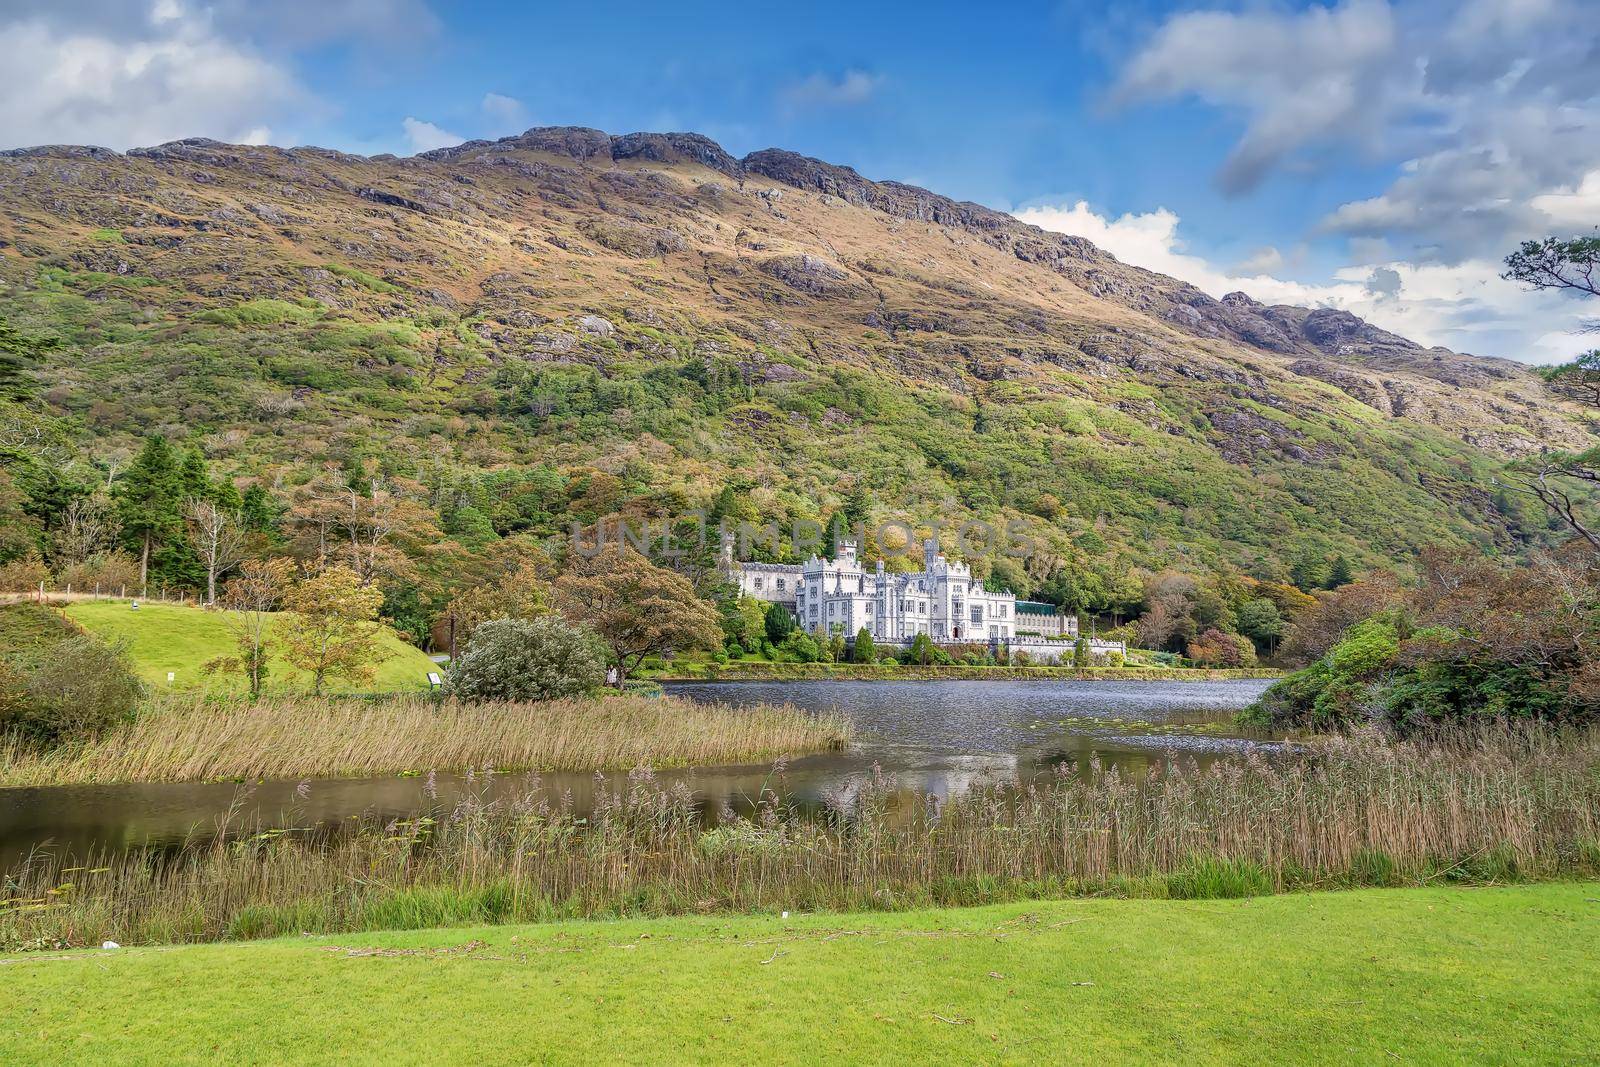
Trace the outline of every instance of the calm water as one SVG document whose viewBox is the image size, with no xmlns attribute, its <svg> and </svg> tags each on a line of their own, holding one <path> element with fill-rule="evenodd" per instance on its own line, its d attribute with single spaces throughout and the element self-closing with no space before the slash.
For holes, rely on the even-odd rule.
<svg viewBox="0 0 1600 1067">
<path fill-rule="evenodd" d="M 1085 764 L 1093 757 L 1137 775 L 1172 752 L 1204 762 L 1251 749 L 1276 749 L 1276 743 L 1242 738 L 1227 726 L 1234 713 L 1256 699 L 1268 681 L 1172 682 L 953 681 L 949 682 L 766 682 L 669 685 L 669 691 L 698 701 L 734 705 L 785 700 L 813 710 L 839 709 L 856 724 L 857 740 L 845 751 L 801 757 L 777 773 L 769 765 L 710 767 L 660 772 L 663 783 L 685 782 L 711 819 L 721 810 L 749 811 L 764 787 L 776 788 L 802 809 L 837 804 L 877 765 L 904 790 L 950 797 L 979 786 L 1021 781 L 1068 763 Z M 298 782 L 157 784 L 0 789 L 0 871 L 9 868 L 37 847 L 81 853 L 92 847 L 119 849 L 213 834 L 221 821 L 287 826 L 334 825 L 355 816 L 402 817 L 485 789 L 483 779 L 440 774 L 431 785 L 420 777 Z M 566 792 L 580 811 L 590 806 L 597 784 L 593 774 L 566 773 L 538 777 L 537 787 L 557 799 Z M 494 793 L 526 792 L 534 776 L 514 774 L 496 777 L 487 788 Z M 610 789 L 627 776 L 612 774 Z"/>
</svg>

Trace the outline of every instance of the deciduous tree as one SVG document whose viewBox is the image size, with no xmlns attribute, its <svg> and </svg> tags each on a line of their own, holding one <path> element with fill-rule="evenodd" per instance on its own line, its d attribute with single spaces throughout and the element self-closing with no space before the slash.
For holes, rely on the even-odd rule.
<svg viewBox="0 0 1600 1067">
<path fill-rule="evenodd" d="M 554 585 L 559 609 L 570 621 L 591 627 L 607 644 L 618 669 L 618 686 L 649 656 L 716 647 L 723 636 L 715 608 L 695 594 L 694 588 L 684 577 L 654 564 L 630 548 L 613 544 L 591 557 L 576 557 Z"/>
<path fill-rule="evenodd" d="M 284 599 L 285 614 L 278 625 L 288 661 L 312 677 L 313 692 L 320 695 L 326 682 L 333 677 L 358 682 L 371 680 L 383 655 L 379 643 L 380 627 L 375 621 L 384 596 L 378 588 L 364 584 L 358 574 L 349 568 L 335 565 L 301 579 L 291 587 Z"/>
<path fill-rule="evenodd" d="M 289 559 L 278 558 L 269 560 L 249 560 L 240 565 L 240 574 L 228 583 L 223 601 L 230 613 L 228 618 L 238 655 L 213 659 L 203 666 L 206 673 L 236 671 L 245 677 L 252 700 L 258 698 L 268 673 L 268 664 L 276 643 L 273 631 L 275 613 L 293 579 L 294 565 Z"/>
<path fill-rule="evenodd" d="M 216 604 L 217 578 L 232 569 L 244 556 L 245 536 L 237 513 L 228 511 L 211 500 L 199 497 L 191 497 L 184 506 L 184 518 L 191 544 L 205 567 L 207 604 Z"/>
</svg>

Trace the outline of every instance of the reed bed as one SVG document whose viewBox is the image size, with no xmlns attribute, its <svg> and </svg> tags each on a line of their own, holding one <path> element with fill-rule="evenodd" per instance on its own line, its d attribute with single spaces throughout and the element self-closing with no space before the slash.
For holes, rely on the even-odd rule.
<svg viewBox="0 0 1600 1067">
<path fill-rule="evenodd" d="M 0 786 L 273 778 L 347 777 L 472 768 L 563 770 L 627 769 L 643 763 L 658 766 L 760 762 L 843 745 L 850 735 L 849 720 L 837 715 L 814 715 L 789 705 L 759 705 L 742 708 L 699 705 L 682 699 L 606 694 L 596 697 L 523 704 L 437 704 L 420 697 L 367 700 L 276 697 L 253 703 L 174 697 L 152 701 L 132 720 L 91 741 L 41 751 L 16 741 L 0 742 Z"/>
<path fill-rule="evenodd" d="M 412 819 L 340 832 L 267 830 L 218 838 L 179 849 L 73 859 L 40 855 L 7 876 L 0 905 L 0 949 L 191 941 L 603 915 L 729 911 L 885 909 L 1077 894 L 1215 897 L 1317 887 L 1499 881 L 1600 875 L 1600 733 L 1505 732 L 1424 743 L 1365 738 L 1320 743 L 1286 763 L 1244 758 L 1201 767 L 1176 760 L 1140 781 L 1098 766 L 1026 787 L 975 792 L 945 803 L 906 794 L 880 774 L 831 800 L 823 815 L 804 815 L 766 792 L 754 816 L 707 819 L 683 788 L 665 789 L 643 768 L 606 791 L 585 817 L 534 795 L 491 803 L 479 797 Z"/>
</svg>

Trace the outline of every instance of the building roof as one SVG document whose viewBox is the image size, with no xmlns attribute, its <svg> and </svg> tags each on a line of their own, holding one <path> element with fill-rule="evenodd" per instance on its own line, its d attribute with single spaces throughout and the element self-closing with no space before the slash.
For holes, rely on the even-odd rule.
<svg viewBox="0 0 1600 1067">
<path fill-rule="evenodd" d="M 1017 614 L 1049 615 L 1057 615 L 1060 609 L 1056 605 L 1043 602 L 1037 602 L 1018 599 L 1015 606 Z"/>
</svg>

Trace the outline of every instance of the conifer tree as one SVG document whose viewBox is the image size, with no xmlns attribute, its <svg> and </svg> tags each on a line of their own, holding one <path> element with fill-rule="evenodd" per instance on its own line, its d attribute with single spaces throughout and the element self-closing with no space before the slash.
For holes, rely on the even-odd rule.
<svg viewBox="0 0 1600 1067">
<path fill-rule="evenodd" d="M 152 555 L 158 549 L 182 538 L 184 526 L 181 510 L 185 496 L 183 478 L 178 459 L 165 437 L 152 434 L 114 489 L 118 518 L 126 544 L 139 555 L 141 586 L 148 584 Z"/>
</svg>

